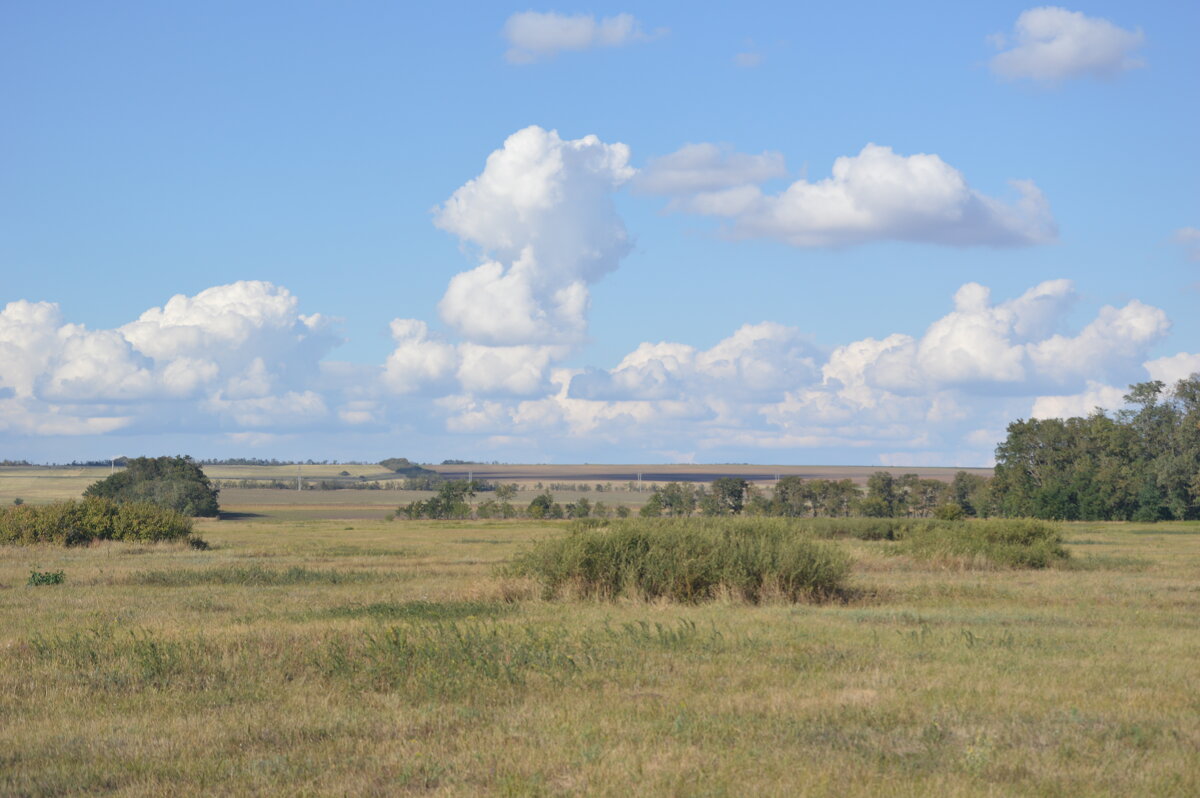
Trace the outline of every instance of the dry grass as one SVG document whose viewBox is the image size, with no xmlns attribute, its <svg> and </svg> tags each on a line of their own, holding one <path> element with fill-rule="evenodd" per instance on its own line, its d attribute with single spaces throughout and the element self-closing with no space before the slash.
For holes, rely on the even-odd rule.
<svg viewBox="0 0 1200 798">
<path fill-rule="evenodd" d="M 1068 526 L 1072 566 L 1039 571 L 965 570 L 934 566 L 893 553 L 887 541 L 841 541 L 856 560 L 849 600 L 821 605 L 719 601 L 694 607 L 646 600 L 541 602 L 533 585 L 497 576 L 496 567 L 534 540 L 562 533 L 562 525 L 521 522 L 390 522 L 368 519 L 320 519 L 258 507 L 259 515 L 197 525 L 213 549 L 107 543 L 83 549 L 0 547 L 0 794 L 523 795 L 1200 795 L 1200 584 L 1200 524 Z M 25 587 L 30 570 L 65 572 L 63 585 Z"/>
</svg>

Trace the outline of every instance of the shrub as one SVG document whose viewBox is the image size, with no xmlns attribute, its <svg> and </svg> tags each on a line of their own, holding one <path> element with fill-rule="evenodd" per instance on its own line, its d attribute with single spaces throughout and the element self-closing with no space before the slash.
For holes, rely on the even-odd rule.
<svg viewBox="0 0 1200 798">
<path fill-rule="evenodd" d="M 684 602 L 708 601 L 723 591 L 755 604 L 774 592 L 792 601 L 833 596 L 841 591 L 849 571 L 849 558 L 835 546 L 817 541 L 789 526 L 770 522 L 778 519 L 637 519 L 598 525 L 593 521 L 573 527 L 566 536 L 544 540 L 518 556 L 511 569 L 514 574 L 539 580 L 548 598 L 572 588 L 583 596 L 610 599 L 628 595 L 652 599 L 661 597 Z"/>
<path fill-rule="evenodd" d="M 965 511 L 962 506 L 956 503 L 950 502 L 938 506 L 934 511 L 934 517 L 939 520 L 955 521 L 962 520 L 965 516 Z"/>
<path fill-rule="evenodd" d="M 192 520 L 173 510 L 142 502 L 119 503 L 105 498 L 87 498 L 82 501 L 67 501 L 38 506 L 23 505 L 0 508 L 0 544 L 24 544 L 51 543 L 61 545 L 80 545 L 96 540 L 114 540 L 148 542 L 181 539 L 192 533 Z"/>
</svg>

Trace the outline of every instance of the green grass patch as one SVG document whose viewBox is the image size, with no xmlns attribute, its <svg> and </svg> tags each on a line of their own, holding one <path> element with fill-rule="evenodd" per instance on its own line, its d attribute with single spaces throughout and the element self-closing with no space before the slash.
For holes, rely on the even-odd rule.
<svg viewBox="0 0 1200 798">
<path fill-rule="evenodd" d="M 524 690 L 536 684 L 563 686 L 582 675 L 602 670 L 629 668 L 658 652 L 711 653 L 725 649 L 725 636 L 715 628 L 705 630 L 687 619 L 668 624 L 645 621 L 576 629 L 538 623 L 508 624 L 472 620 L 460 622 L 404 623 L 349 639 L 331 639 L 314 661 L 330 681 L 358 688 L 365 687 L 384 692 L 398 691 L 416 700 L 442 700 Z"/>
<path fill-rule="evenodd" d="M 793 600 L 829 598 L 842 592 L 850 567 L 850 558 L 835 546 L 796 532 L 793 525 L 758 518 L 752 519 L 634 519 L 601 525 L 581 524 L 569 530 L 566 536 L 544 540 L 517 556 L 509 572 L 538 580 L 547 598 L 570 592 L 586 597 L 606 599 L 628 596 L 650 599 L 662 598 L 689 603 L 712 599 L 723 593 L 754 604 L 773 595 Z"/>
<path fill-rule="evenodd" d="M 1103 571 L 1107 570 L 1122 571 L 1142 571 L 1150 567 L 1151 562 L 1144 558 L 1114 555 L 1090 555 L 1082 557 L 1074 558 L 1062 561 L 1058 566 L 1066 570 L 1083 571 Z"/>
<path fill-rule="evenodd" d="M 343 584 L 369 581 L 375 578 L 374 574 L 358 571 L 309 569 L 304 567 L 296 566 L 285 569 L 274 569 L 258 566 L 236 567 L 231 566 L 201 569 L 177 569 L 134 572 L 123 580 L 125 584 L 149 586 L 180 587 L 203 585 L 236 585 L 253 587 L 318 584 Z"/>
<path fill-rule="evenodd" d="M 367 604 L 353 604 L 327 609 L 319 613 L 320 617 L 341 618 L 369 618 L 381 620 L 402 620 L 443 622 L 477 618 L 490 618 L 510 614 L 515 608 L 511 605 L 479 601 L 463 601 L 435 602 L 417 600 L 405 602 L 378 602 Z"/>
</svg>

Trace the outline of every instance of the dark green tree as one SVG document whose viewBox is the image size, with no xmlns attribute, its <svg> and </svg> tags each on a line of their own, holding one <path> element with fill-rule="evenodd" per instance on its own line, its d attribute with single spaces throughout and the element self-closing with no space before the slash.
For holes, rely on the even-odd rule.
<svg viewBox="0 0 1200 798">
<path fill-rule="evenodd" d="M 733 477 L 721 477 L 713 482 L 711 488 L 711 500 L 708 504 L 709 515 L 736 515 L 742 512 L 749 484 L 745 479 Z"/>
<path fill-rule="evenodd" d="M 696 509 L 696 492 L 692 484 L 673 482 L 667 484 L 655 495 L 660 498 L 662 510 L 668 515 L 673 516 L 684 517 L 692 515 Z"/>
<path fill-rule="evenodd" d="M 199 516 L 214 517 L 219 514 L 218 489 L 214 487 L 199 465 L 188 456 L 164 456 L 153 458 L 141 457 L 129 459 L 125 469 L 91 485 L 84 492 L 85 497 L 107 498 L 119 502 L 148 502 L 163 508 L 174 510 L 186 516 Z"/>
</svg>

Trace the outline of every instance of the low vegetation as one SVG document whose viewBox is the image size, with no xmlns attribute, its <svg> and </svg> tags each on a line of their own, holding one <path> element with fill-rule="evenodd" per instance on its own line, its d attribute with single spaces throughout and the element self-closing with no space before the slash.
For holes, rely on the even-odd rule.
<svg viewBox="0 0 1200 798">
<path fill-rule="evenodd" d="M 178 540 L 189 537 L 194 529 L 192 520 L 176 511 L 145 502 L 119 502 L 102 498 L 88 498 L 81 501 L 64 501 L 43 505 L 22 504 L 0 508 L 0 544 L 25 545 L 43 543 L 71 546 L 86 544 L 96 540 L 110 540 L 134 542 L 150 542 Z"/>
<path fill-rule="evenodd" d="M 1044 568 L 1067 559 L 1069 555 L 1063 544 L 1063 537 L 1058 525 L 1032 519 L 990 519 L 967 522 L 929 522 L 908 524 L 897 536 L 904 552 L 923 559 L 958 564 L 1022 568 Z"/>
<path fill-rule="evenodd" d="M 1190 795 L 1200 793 L 1200 720 L 1195 701 L 1200 526 L 1192 523 L 1062 525 L 1070 566 L 1018 572 L 925 545 L 922 536 L 966 532 L 1000 543 L 1038 544 L 1054 525 L 940 524 L 928 519 L 726 517 L 565 522 L 326 519 L 293 504 L 286 512 L 244 507 L 245 515 L 194 522 L 212 548 L 118 542 L 86 547 L 0 546 L 0 762 L 2 795 L 628 795 Z M 699 590 L 646 602 L 636 582 L 616 600 L 571 600 L 579 586 L 564 583 L 551 601 L 539 599 L 538 580 L 504 571 L 550 541 L 605 537 L 624 525 L 668 534 L 695 528 L 710 539 L 802 541 L 853 558 L 837 601 L 792 602 L 766 586 L 756 602 L 721 584 L 708 602 Z M 67 575 L 59 585 L 23 588 L 33 573 Z M 744 562 L 765 563 L 763 553 L 742 548 Z"/>
<path fill-rule="evenodd" d="M 66 579 L 64 571 L 42 571 L 32 570 L 29 575 L 26 584 L 28 586 L 60 585 L 64 583 Z"/>
<path fill-rule="evenodd" d="M 548 598 L 566 592 L 603 599 L 626 597 L 694 602 L 708 600 L 723 594 L 753 603 L 775 595 L 793 601 L 833 597 L 843 590 L 851 559 L 837 547 L 771 524 L 709 520 L 682 521 L 633 519 L 598 525 L 579 525 L 565 536 L 543 540 L 516 559 L 511 572 L 538 580 Z"/>
</svg>

